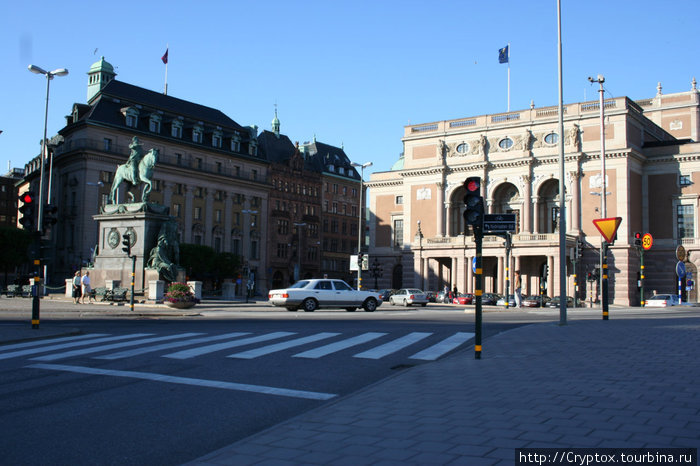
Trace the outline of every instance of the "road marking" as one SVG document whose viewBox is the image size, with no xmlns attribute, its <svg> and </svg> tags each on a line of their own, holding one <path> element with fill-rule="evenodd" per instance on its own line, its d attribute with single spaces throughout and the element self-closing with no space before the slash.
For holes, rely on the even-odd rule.
<svg viewBox="0 0 700 466">
<path fill-rule="evenodd" d="M 450 351 L 474 337 L 475 333 L 465 332 L 459 332 L 444 340 L 439 343 L 411 356 L 410 359 L 431 360 L 435 360 L 444 354 Z"/>
<path fill-rule="evenodd" d="M 139 333 L 127 335 L 117 336 L 78 341 L 69 343 L 45 346 L 46 347 L 16 351 L 8 353 L 0 354 L 0 359 L 5 359 L 39 353 L 79 346 L 83 346 L 96 343 L 134 338 L 153 335 L 150 333 Z"/>
<path fill-rule="evenodd" d="M 104 336 L 109 334 L 86 334 L 84 335 L 73 336 L 67 337 L 55 338 L 44 340 L 37 341 L 33 341 L 9 345 L 0 347 L 0 351 L 5 351 L 15 349 L 25 348 L 44 345 L 53 344 L 61 342 L 81 340 L 86 339 Z"/>
<path fill-rule="evenodd" d="M 354 355 L 355 358 L 379 359 L 389 354 L 391 354 L 426 338 L 433 334 L 430 332 L 414 332 L 390 342 L 367 351 Z"/>
<path fill-rule="evenodd" d="M 373 332 L 369 332 L 364 334 L 351 338 L 300 353 L 294 355 L 293 357 L 315 359 L 325 356 L 329 354 L 343 350 L 353 346 L 359 345 L 376 339 L 386 335 L 386 333 Z"/>
<path fill-rule="evenodd" d="M 244 352 L 234 354 L 227 356 L 230 358 L 251 359 L 290 348 L 340 335 L 340 333 L 319 333 L 310 336 L 284 342 L 273 345 L 269 345 L 261 348 Z"/>
<path fill-rule="evenodd" d="M 188 337 L 199 335 L 202 333 L 186 333 L 182 334 L 170 335 L 167 336 L 142 339 L 93 347 L 52 354 L 33 358 L 31 360 L 48 361 L 53 361 L 59 359 L 105 351 L 124 347 L 140 345 L 142 344 Z"/>
<path fill-rule="evenodd" d="M 186 359 L 213 352 L 249 344 L 271 340 L 296 334 L 293 332 L 274 332 L 269 334 L 238 340 L 201 347 L 169 354 L 162 356 L 165 357 L 175 359 Z"/>
<path fill-rule="evenodd" d="M 337 394 L 333 394 L 280 388 L 257 385 L 243 384 L 220 381 L 163 375 L 154 373 L 114 370 L 54 364 L 34 364 L 25 367 L 40 369 L 60 371 L 84 374 L 132 378 L 150 381 L 224 389 L 298 398 L 317 400 L 328 400 L 337 396 Z"/>
<path fill-rule="evenodd" d="M 177 342 L 167 343 L 159 345 L 141 348 L 137 348 L 120 352 L 94 357 L 94 359 L 99 359 L 112 360 L 134 356 L 152 352 L 158 351 L 196 344 L 233 338 L 250 334 L 247 332 L 234 332 L 225 334 L 188 340 Z"/>
</svg>

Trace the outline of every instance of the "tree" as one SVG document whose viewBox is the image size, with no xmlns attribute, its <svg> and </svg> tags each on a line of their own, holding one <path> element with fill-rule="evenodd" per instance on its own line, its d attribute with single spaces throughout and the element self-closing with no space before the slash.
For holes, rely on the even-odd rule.
<svg viewBox="0 0 700 466">
<path fill-rule="evenodd" d="M 214 249 L 208 246 L 189 244 L 180 244 L 180 265 L 185 268 L 188 277 L 192 280 L 215 280 L 219 281 L 228 278 L 234 278 L 240 267 L 240 260 L 238 256 L 234 254 L 225 252 L 221 253 L 217 253 Z"/>
<path fill-rule="evenodd" d="M 27 252 L 32 240 L 31 232 L 13 227 L 2 227 L 0 230 L 0 244 L 7 246 L 0 249 L 0 265 L 4 273 L 4 282 L 6 287 L 8 283 L 8 272 L 15 269 L 28 261 L 28 256 Z"/>
</svg>

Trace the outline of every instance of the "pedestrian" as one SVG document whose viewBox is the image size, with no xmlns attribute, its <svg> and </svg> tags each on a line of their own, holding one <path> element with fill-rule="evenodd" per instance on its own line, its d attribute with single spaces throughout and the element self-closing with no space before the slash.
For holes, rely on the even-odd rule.
<svg viewBox="0 0 700 466">
<path fill-rule="evenodd" d="M 91 290 L 90 283 L 89 271 L 86 271 L 81 280 L 82 286 L 82 303 L 85 304 L 84 300 L 87 295 L 89 300 L 88 302 L 89 304 L 91 298 L 90 293 Z"/>
<path fill-rule="evenodd" d="M 516 306 L 519 308 L 523 307 L 522 306 L 522 289 L 521 291 L 522 286 L 521 275 L 519 270 L 515 270 L 515 298 Z M 508 299 L 507 296 L 506 299 Z"/>
<path fill-rule="evenodd" d="M 81 279 L 80 270 L 76 271 L 72 280 L 72 295 L 75 304 L 79 304 L 80 299 L 82 294 Z"/>
<path fill-rule="evenodd" d="M 453 296 L 456 297 L 458 296 L 458 290 L 456 285 L 454 285 L 453 290 Z"/>
</svg>

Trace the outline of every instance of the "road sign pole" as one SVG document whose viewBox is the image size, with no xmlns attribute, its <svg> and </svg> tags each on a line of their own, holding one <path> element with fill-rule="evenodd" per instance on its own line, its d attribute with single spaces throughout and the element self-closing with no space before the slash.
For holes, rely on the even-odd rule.
<svg viewBox="0 0 700 466">
<path fill-rule="evenodd" d="M 482 280 L 482 248 L 483 232 L 475 230 L 474 236 L 476 248 L 476 262 L 475 285 L 475 298 L 476 302 L 475 307 L 475 359 L 481 359 L 482 341 L 482 289 L 483 285 Z M 506 295 L 506 301 L 508 298 Z"/>
<path fill-rule="evenodd" d="M 602 277 L 601 276 L 602 292 L 602 316 L 603 320 L 609 320 L 608 297 L 608 274 L 607 253 L 608 243 L 603 240 L 601 250 L 602 248 L 602 267 L 601 271 Z"/>
<path fill-rule="evenodd" d="M 644 251 L 642 248 L 640 251 L 640 299 L 641 307 L 645 307 L 644 290 Z"/>
</svg>

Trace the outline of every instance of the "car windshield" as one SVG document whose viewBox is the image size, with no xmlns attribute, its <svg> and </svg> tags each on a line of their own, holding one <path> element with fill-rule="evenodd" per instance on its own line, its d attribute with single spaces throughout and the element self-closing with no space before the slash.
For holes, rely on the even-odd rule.
<svg viewBox="0 0 700 466">
<path fill-rule="evenodd" d="M 309 281 L 307 280 L 301 280 L 303 281 L 299 281 L 290 286 L 289 288 L 305 288 L 309 283 Z"/>
<path fill-rule="evenodd" d="M 417 289 L 409 289 L 406 291 L 410 294 L 422 294 L 423 292 L 421 290 Z"/>
</svg>

